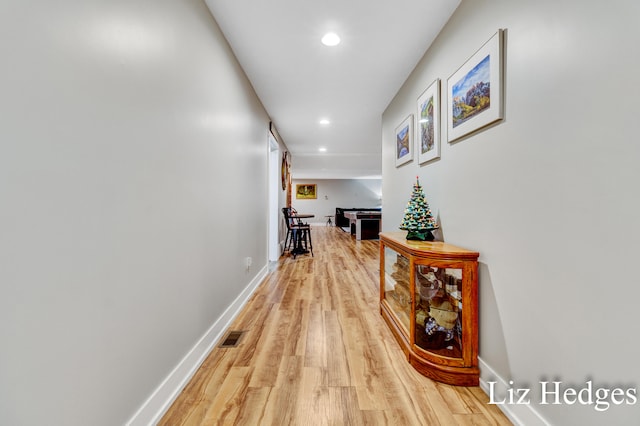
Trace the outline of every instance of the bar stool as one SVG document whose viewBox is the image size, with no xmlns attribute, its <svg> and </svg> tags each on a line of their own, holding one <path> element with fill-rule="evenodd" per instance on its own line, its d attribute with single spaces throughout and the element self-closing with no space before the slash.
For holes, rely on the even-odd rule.
<svg viewBox="0 0 640 426">
<path fill-rule="evenodd" d="M 285 242 L 282 254 L 283 254 L 288 250 L 295 257 L 299 254 L 307 253 L 309 249 L 313 257 L 313 250 L 311 238 L 311 228 L 309 224 L 303 223 L 300 219 L 295 217 L 295 210 L 289 207 L 286 207 L 282 209 L 287 229 L 287 233 L 285 238 Z M 294 249 L 290 249 L 292 245 Z"/>
</svg>

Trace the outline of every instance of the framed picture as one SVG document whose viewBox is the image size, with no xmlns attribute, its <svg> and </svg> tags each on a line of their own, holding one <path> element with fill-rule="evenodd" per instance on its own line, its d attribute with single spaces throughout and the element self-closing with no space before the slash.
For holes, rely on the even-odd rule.
<svg viewBox="0 0 640 426">
<path fill-rule="evenodd" d="M 281 167 L 281 178 L 282 190 L 286 190 L 287 184 L 289 180 L 290 170 L 290 154 L 287 150 L 283 154 L 282 158 Z"/>
<path fill-rule="evenodd" d="M 417 101 L 417 115 L 416 132 L 419 165 L 440 157 L 440 80 L 436 79 L 420 96 Z"/>
<path fill-rule="evenodd" d="M 317 184 L 296 184 L 296 199 L 316 199 L 317 197 L 316 188 L 317 190 Z"/>
<path fill-rule="evenodd" d="M 503 119 L 503 60 L 502 56 L 503 30 L 499 30 L 477 52 L 448 79 L 447 90 L 448 105 L 447 118 L 448 141 L 452 142 L 489 125 L 490 124 Z"/>
<path fill-rule="evenodd" d="M 396 168 L 408 162 L 413 160 L 413 147 L 412 143 L 413 125 L 413 117 L 411 114 L 395 129 L 396 139 L 396 148 L 395 152 L 396 158 L 395 160 Z"/>
</svg>

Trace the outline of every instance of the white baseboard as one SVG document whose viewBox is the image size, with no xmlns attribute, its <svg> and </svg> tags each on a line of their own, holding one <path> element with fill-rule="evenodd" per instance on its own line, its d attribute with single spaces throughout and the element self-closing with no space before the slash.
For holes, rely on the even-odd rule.
<svg viewBox="0 0 640 426">
<path fill-rule="evenodd" d="M 551 426 L 537 411 L 532 405 L 528 404 L 524 405 L 506 404 L 499 404 L 498 407 L 509 419 L 514 425 L 521 426 Z M 493 369 L 479 357 L 480 381 L 480 386 L 487 395 L 489 395 L 489 388 L 488 381 L 497 382 L 495 388 L 502 389 L 507 389 L 509 386 L 506 380 L 498 375 Z"/>
<path fill-rule="evenodd" d="M 227 329 L 243 308 L 268 273 L 268 265 L 266 265 L 255 277 L 224 312 L 214 323 L 156 389 L 126 424 L 128 426 L 154 425 L 160 420 L 204 361 L 215 345 L 220 340 Z"/>
</svg>

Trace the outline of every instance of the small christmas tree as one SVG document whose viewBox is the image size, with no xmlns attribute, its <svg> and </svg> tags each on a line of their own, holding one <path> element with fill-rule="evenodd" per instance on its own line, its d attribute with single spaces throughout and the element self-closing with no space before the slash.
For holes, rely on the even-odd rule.
<svg viewBox="0 0 640 426">
<path fill-rule="evenodd" d="M 411 197 L 405 210 L 404 217 L 399 228 L 408 231 L 406 239 L 411 240 L 433 241 L 434 238 L 430 231 L 439 228 L 433 217 L 425 197 L 421 186 L 418 177 L 416 177 L 416 182 L 413 187 L 413 191 Z"/>
</svg>

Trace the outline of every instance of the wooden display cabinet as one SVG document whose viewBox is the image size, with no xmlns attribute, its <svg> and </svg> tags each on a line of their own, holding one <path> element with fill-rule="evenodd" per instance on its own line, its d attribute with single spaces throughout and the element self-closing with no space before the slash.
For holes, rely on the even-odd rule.
<svg viewBox="0 0 640 426">
<path fill-rule="evenodd" d="M 479 382 L 478 356 L 478 318 L 477 285 L 478 253 L 441 242 L 429 242 L 406 240 L 406 232 L 388 232 L 380 234 L 380 307 L 381 313 L 413 367 L 427 377 L 448 384 L 466 386 L 477 386 Z"/>
</svg>

